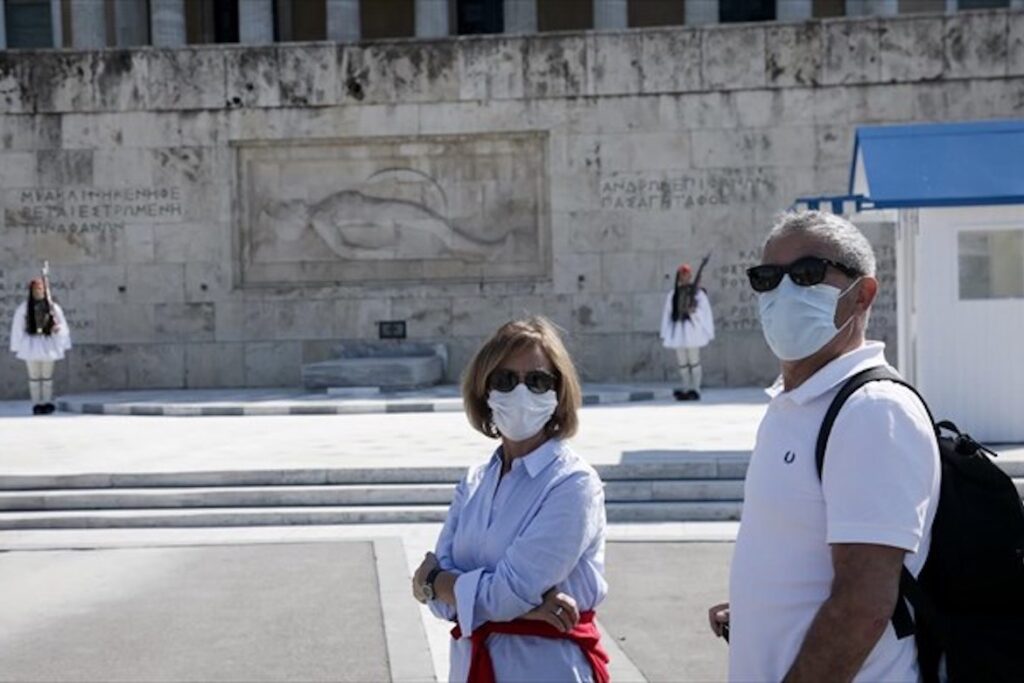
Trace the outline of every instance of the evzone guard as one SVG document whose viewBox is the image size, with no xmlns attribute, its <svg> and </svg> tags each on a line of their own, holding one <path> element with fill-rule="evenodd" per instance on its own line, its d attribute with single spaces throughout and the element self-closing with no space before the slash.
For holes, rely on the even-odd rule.
<svg viewBox="0 0 1024 683">
<path fill-rule="evenodd" d="M 69 327 L 60 306 L 53 300 L 48 281 L 48 265 L 44 264 L 41 277 L 29 281 L 27 300 L 19 305 L 14 314 L 11 326 L 10 349 L 18 358 L 26 363 L 29 382 L 29 389 L 35 415 L 48 414 L 55 412 L 55 406 L 52 402 L 54 366 L 72 346 Z"/>
<path fill-rule="evenodd" d="M 675 398 L 682 401 L 699 400 L 702 380 L 702 372 L 699 349 L 711 343 L 715 335 L 713 315 L 707 293 L 700 285 L 701 276 L 711 254 L 703 259 L 695 278 L 689 264 L 683 264 L 678 268 L 673 289 L 667 295 L 664 308 L 660 335 L 664 347 L 675 350 L 682 384 L 681 388 L 674 391 Z"/>
</svg>

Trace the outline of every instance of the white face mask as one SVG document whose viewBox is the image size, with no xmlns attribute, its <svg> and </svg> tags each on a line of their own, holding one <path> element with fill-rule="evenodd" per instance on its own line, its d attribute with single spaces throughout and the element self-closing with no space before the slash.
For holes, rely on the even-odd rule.
<svg viewBox="0 0 1024 683">
<path fill-rule="evenodd" d="M 492 419 L 500 434 L 511 441 L 523 441 L 536 435 L 541 431 L 553 415 L 558 403 L 557 393 L 553 390 L 540 394 L 533 393 L 521 382 L 510 392 L 505 393 L 491 390 L 488 395 L 488 404 L 492 412 Z"/>
<path fill-rule="evenodd" d="M 860 277 L 846 289 L 841 291 L 837 288 L 823 283 L 806 287 L 794 284 L 787 273 L 776 288 L 758 295 L 761 324 L 766 341 L 774 354 L 782 361 L 793 361 L 810 357 L 828 344 L 855 317 L 852 316 L 838 328 L 834 324 L 838 300 L 859 282 Z"/>
</svg>

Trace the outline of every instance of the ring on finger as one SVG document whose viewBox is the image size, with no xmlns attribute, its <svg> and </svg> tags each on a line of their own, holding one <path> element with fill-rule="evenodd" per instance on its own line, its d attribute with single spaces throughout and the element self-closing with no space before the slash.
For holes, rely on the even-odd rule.
<svg viewBox="0 0 1024 683">
<path fill-rule="evenodd" d="M 564 611 L 562 606 L 557 606 L 557 607 L 554 611 L 555 616 L 561 616 L 562 612 Z"/>
</svg>

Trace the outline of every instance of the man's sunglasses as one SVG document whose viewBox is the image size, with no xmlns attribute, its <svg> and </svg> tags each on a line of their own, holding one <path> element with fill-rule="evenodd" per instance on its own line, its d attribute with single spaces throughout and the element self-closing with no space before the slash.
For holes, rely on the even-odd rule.
<svg viewBox="0 0 1024 683">
<path fill-rule="evenodd" d="M 849 277 L 857 277 L 861 275 L 859 271 L 843 264 L 824 258 L 812 256 L 807 256 L 798 259 L 787 266 L 773 265 L 760 265 L 749 268 L 746 272 L 751 286 L 755 291 L 761 293 L 771 291 L 779 285 L 784 275 L 788 274 L 794 284 L 805 287 L 819 284 L 824 281 L 828 267 L 831 266 Z"/>
<path fill-rule="evenodd" d="M 557 383 L 557 378 L 551 373 L 541 370 L 529 371 L 521 378 L 518 372 L 506 369 L 498 369 L 491 374 L 488 380 L 488 388 L 503 393 L 512 392 L 521 380 L 530 392 L 542 394 L 554 389 Z"/>
</svg>

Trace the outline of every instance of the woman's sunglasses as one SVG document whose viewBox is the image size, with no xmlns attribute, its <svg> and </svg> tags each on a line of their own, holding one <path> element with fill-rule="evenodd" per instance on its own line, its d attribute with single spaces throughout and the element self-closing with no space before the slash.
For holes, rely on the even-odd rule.
<svg viewBox="0 0 1024 683">
<path fill-rule="evenodd" d="M 503 393 L 511 392 L 522 381 L 529 391 L 538 394 L 543 394 L 555 388 L 557 381 L 555 375 L 542 370 L 529 371 L 521 378 L 518 372 L 506 369 L 498 369 L 491 374 L 488 380 L 488 388 Z"/>
<path fill-rule="evenodd" d="M 824 281 L 828 267 L 831 266 L 849 277 L 860 277 L 860 272 L 843 264 L 828 259 L 812 256 L 805 256 L 786 266 L 774 265 L 760 265 L 749 268 L 746 272 L 751 286 L 755 291 L 761 293 L 771 291 L 779 285 L 784 275 L 788 274 L 795 285 L 806 287 L 816 285 Z"/>
</svg>

